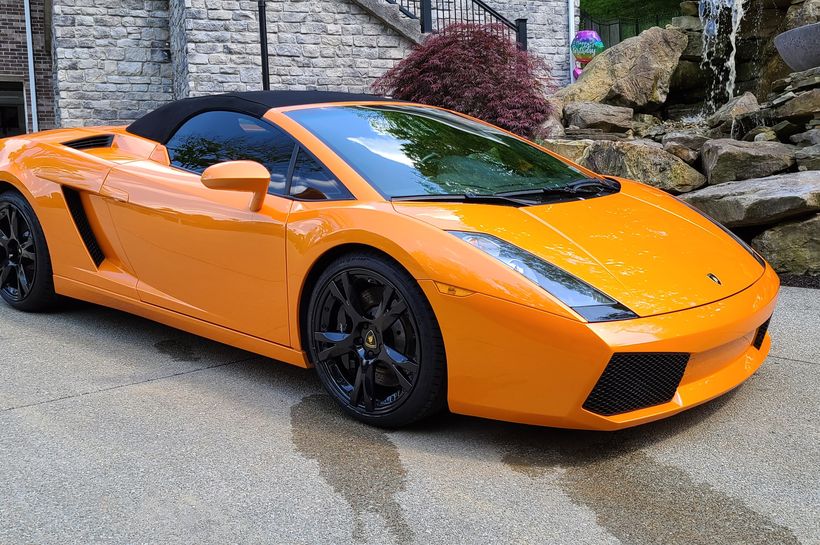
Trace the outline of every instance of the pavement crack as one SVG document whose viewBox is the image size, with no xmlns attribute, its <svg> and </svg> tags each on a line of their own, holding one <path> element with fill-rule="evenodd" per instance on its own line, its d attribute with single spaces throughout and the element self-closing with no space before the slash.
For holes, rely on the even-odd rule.
<svg viewBox="0 0 820 545">
<path fill-rule="evenodd" d="M 820 362 L 814 362 L 803 360 L 798 359 L 779 356 L 770 355 L 768 359 L 782 360 L 786 361 L 806 364 L 813 365 L 820 365 Z"/>
<path fill-rule="evenodd" d="M 247 358 L 215 364 L 198 368 L 132 382 L 94 390 L 59 397 L 26 404 L 8 407 L 0 409 L 0 413 L 4 413 L 13 411 L 52 403 L 96 394 L 108 392 L 129 387 L 173 378 L 194 373 L 250 361 L 257 358 L 257 356 L 252 356 Z"/>
</svg>

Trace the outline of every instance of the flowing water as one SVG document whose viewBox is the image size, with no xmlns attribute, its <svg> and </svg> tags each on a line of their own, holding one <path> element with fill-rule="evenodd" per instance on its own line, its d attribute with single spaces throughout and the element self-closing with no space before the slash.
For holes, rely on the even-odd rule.
<svg viewBox="0 0 820 545">
<path fill-rule="evenodd" d="M 746 12 L 748 0 L 701 0 L 699 6 L 700 19 L 703 25 L 703 65 L 713 76 L 708 91 L 706 102 L 706 113 L 714 112 L 718 106 L 735 96 L 737 72 L 736 66 L 737 44 L 741 22 Z"/>
</svg>

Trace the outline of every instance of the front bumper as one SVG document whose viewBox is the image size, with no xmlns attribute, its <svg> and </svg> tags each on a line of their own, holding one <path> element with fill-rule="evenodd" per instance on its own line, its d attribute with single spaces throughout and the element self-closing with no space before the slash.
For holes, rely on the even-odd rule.
<svg viewBox="0 0 820 545">
<path fill-rule="evenodd" d="M 450 409 L 456 413 L 529 424 L 582 429 L 615 430 L 663 418 L 712 399 L 736 387 L 753 374 L 765 359 L 770 347 L 770 337 L 766 335 L 759 349 L 752 345 L 757 330 L 773 313 L 780 283 L 776 275 L 768 266 L 762 277 L 747 289 L 723 300 L 683 311 L 632 320 L 589 324 L 572 320 L 482 294 L 457 296 L 441 293 L 433 282 L 423 280 L 422 286 L 436 313 L 445 343 L 448 361 L 448 396 Z M 634 411 L 607 416 L 585 410 L 583 406 L 614 353 L 686 353 L 691 355 L 680 383 L 671 401 Z"/>
</svg>

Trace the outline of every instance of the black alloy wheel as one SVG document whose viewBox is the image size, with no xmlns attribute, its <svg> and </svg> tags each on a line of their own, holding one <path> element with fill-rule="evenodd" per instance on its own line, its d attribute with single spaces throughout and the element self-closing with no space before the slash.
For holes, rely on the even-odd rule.
<svg viewBox="0 0 820 545">
<path fill-rule="evenodd" d="M 57 301 L 54 292 L 50 261 L 42 230 L 28 202 L 15 192 L 8 191 L 0 194 L 0 295 L 8 304 L 20 310 L 29 311 L 43 310 Z"/>
<path fill-rule="evenodd" d="M 11 203 L 0 203 L 0 289 L 6 297 L 16 302 L 21 301 L 27 297 L 34 283 L 36 272 L 36 258 L 33 234 L 31 228 L 20 210 Z"/>
<path fill-rule="evenodd" d="M 367 423 L 388 427 L 406 425 L 440 410 L 446 402 L 446 388 L 443 343 L 431 308 L 416 282 L 396 264 L 377 255 L 364 253 L 345 257 L 331 265 L 320 278 L 310 302 L 308 334 L 311 358 L 325 388 L 347 412 Z"/>
</svg>

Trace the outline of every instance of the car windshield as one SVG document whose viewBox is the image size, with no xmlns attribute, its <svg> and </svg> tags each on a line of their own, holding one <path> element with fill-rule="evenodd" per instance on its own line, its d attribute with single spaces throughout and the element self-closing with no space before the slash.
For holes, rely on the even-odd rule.
<svg viewBox="0 0 820 545">
<path fill-rule="evenodd" d="M 313 133 L 356 170 L 387 198 L 432 195 L 493 195 L 499 193 L 559 189 L 589 178 L 578 170 L 531 145 L 500 130 L 445 111 L 415 106 L 332 106 L 291 111 L 287 115 Z"/>
</svg>

